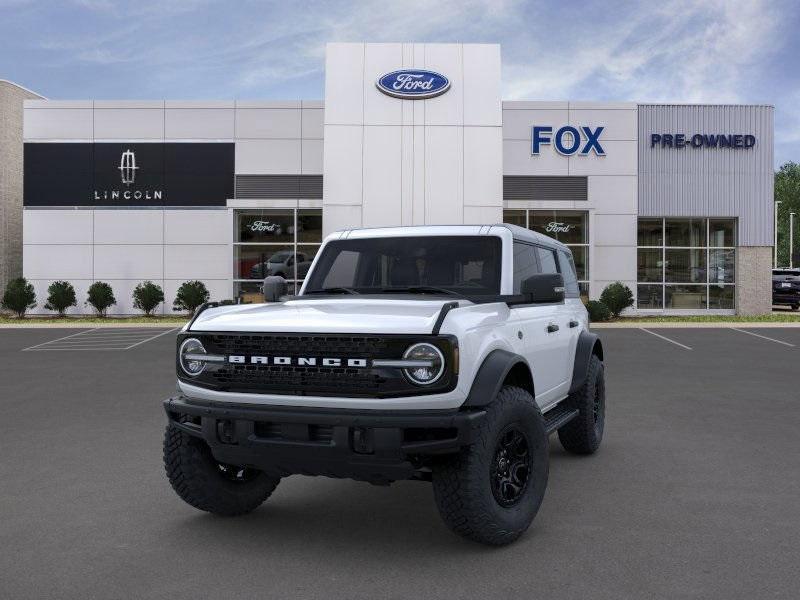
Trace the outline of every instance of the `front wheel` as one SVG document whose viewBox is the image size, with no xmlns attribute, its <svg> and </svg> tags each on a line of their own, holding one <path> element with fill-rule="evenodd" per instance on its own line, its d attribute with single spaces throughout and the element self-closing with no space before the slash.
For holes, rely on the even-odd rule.
<svg viewBox="0 0 800 600">
<path fill-rule="evenodd" d="M 491 545 L 503 545 L 511 543 L 526 531 L 539 509 L 546 489 L 549 470 L 548 439 L 543 418 L 531 395 L 520 387 L 504 386 L 489 406 L 486 417 L 479 427 L 474 443 L 462 449 L 459 454 L 442 460 L 433 466 L 433 488 L 438 509 L 447 526 L 456 533 L 472 540 Z"/>
<path fill-rule="evenodd" d="M 273 493 L 281 478 L 270 476 L 259 470 L 219 463 L 214 458 L 208 445 L 201 439 L 191 436 L 171 424 L 166 427 L 164 442 L 164 464 L 169 481 L 175 491 L 185 502 L 198 509 L 222 516 L 235 516 L 248 513 L 258 507 Z"/>
</svg>

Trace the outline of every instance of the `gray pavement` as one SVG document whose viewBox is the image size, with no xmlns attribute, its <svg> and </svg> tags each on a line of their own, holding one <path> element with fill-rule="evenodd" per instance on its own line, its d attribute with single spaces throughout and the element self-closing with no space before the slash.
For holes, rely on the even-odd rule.
<svg viewBox="0 0 800 600">
<path fill-rule="evenodd" d="M 0 330 L 0 598 L 370 598 L 798 598 L 800 591 L 800 368 L 800 329 L 746 329 L 764 338 L 730 329 L 655 329 L 665 339 L 634 328 L 600 330 L 606 349 L 608 408 L 606 438 L 598 455 L 586 458 L 570 457 L 551 437 L 551 476 L 543 506 L 529 532 L 517 544 L 501 549 L 486 548 L 453 536 L 439 520 L 428 483 L 402 482 L 385 489 L 351 481 L 296 477 L 283 480 L 274 496 L 250 516 L 224 519 L 203 514 L 182 503 L 167 484 L 160 459 L 164 421 L 160 400 L 174 390 L 174 331 L 121 351 L 98 350 L 33 352 L 21 350 L 77 333 L 73 330 Z"/>
</svg>

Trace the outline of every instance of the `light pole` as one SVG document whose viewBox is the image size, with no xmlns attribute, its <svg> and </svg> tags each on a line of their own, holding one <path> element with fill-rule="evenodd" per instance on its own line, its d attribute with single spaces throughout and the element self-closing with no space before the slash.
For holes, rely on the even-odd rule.
<svg viewBox="0 0 800 600">
<path fill-rule="evenodd" d="M 789 239 L 789 267 L 793 269 L 793 224 L 795 213 L 791 211 L 790 216 Z"/>
<path fill-rule="evenodd" d="M 777 268 L 778 254 L 778 222 L 779 204 L 783 201 L 775 201 L 774 203 L 775 207 L 774 212 L 774 268 Z"/>
</svg>

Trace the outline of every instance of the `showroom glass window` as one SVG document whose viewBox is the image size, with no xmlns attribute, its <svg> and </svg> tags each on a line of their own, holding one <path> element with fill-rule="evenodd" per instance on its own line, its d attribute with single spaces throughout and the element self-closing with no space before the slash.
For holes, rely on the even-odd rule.
<svg viewBox="0 0 800 600">
<path fill-rule="evenodd" d="M 322 211 L 318 209 L 261 209 L 236 211 L 234 223 L 234 270 L 235 294 L 243 302 L 263 302 L 260 287 L 265 276 L 278 275 L 287 279 L 289 293 L 295 293 L 305 277 L 322 241 Z"/>
<path fill-rule="evenodd" d="M 735 265 L 736 219 L 658 218 L 640 218 L 638 222 L 637 279 L 637 307 L 644 310 L 679 309 L 696 310 L 700 309 L 721 310 L 731 310 L 735 308 Z"/>
<path fill-rule="evenodd" d="M 580 294 L 587 299 L 589 294 L 589 220 L 588 211 L 566 210 L 509 209 L 504 211 L 504 222 L 528 228 L 558 240 L 571 248 L 575 265 L 577 271 Z"/>
</svg>

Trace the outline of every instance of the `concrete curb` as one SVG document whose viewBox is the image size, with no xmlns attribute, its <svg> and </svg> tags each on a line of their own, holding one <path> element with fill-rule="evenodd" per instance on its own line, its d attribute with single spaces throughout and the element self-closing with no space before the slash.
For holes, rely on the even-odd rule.
<svg viewBox="0 0 800 600">
<path fill-rule="evenodd" d="M 796 322 L 673 322 L 635 322 L 627 323 L 623 322 L 607 323 L 591 323 L 590 329 L 623 329 L 640 328 L 653 329 L 662 328 L 666 329 L 673 328 L 783 328 L 800 328 L 800 321 Z"/>
</svg>

